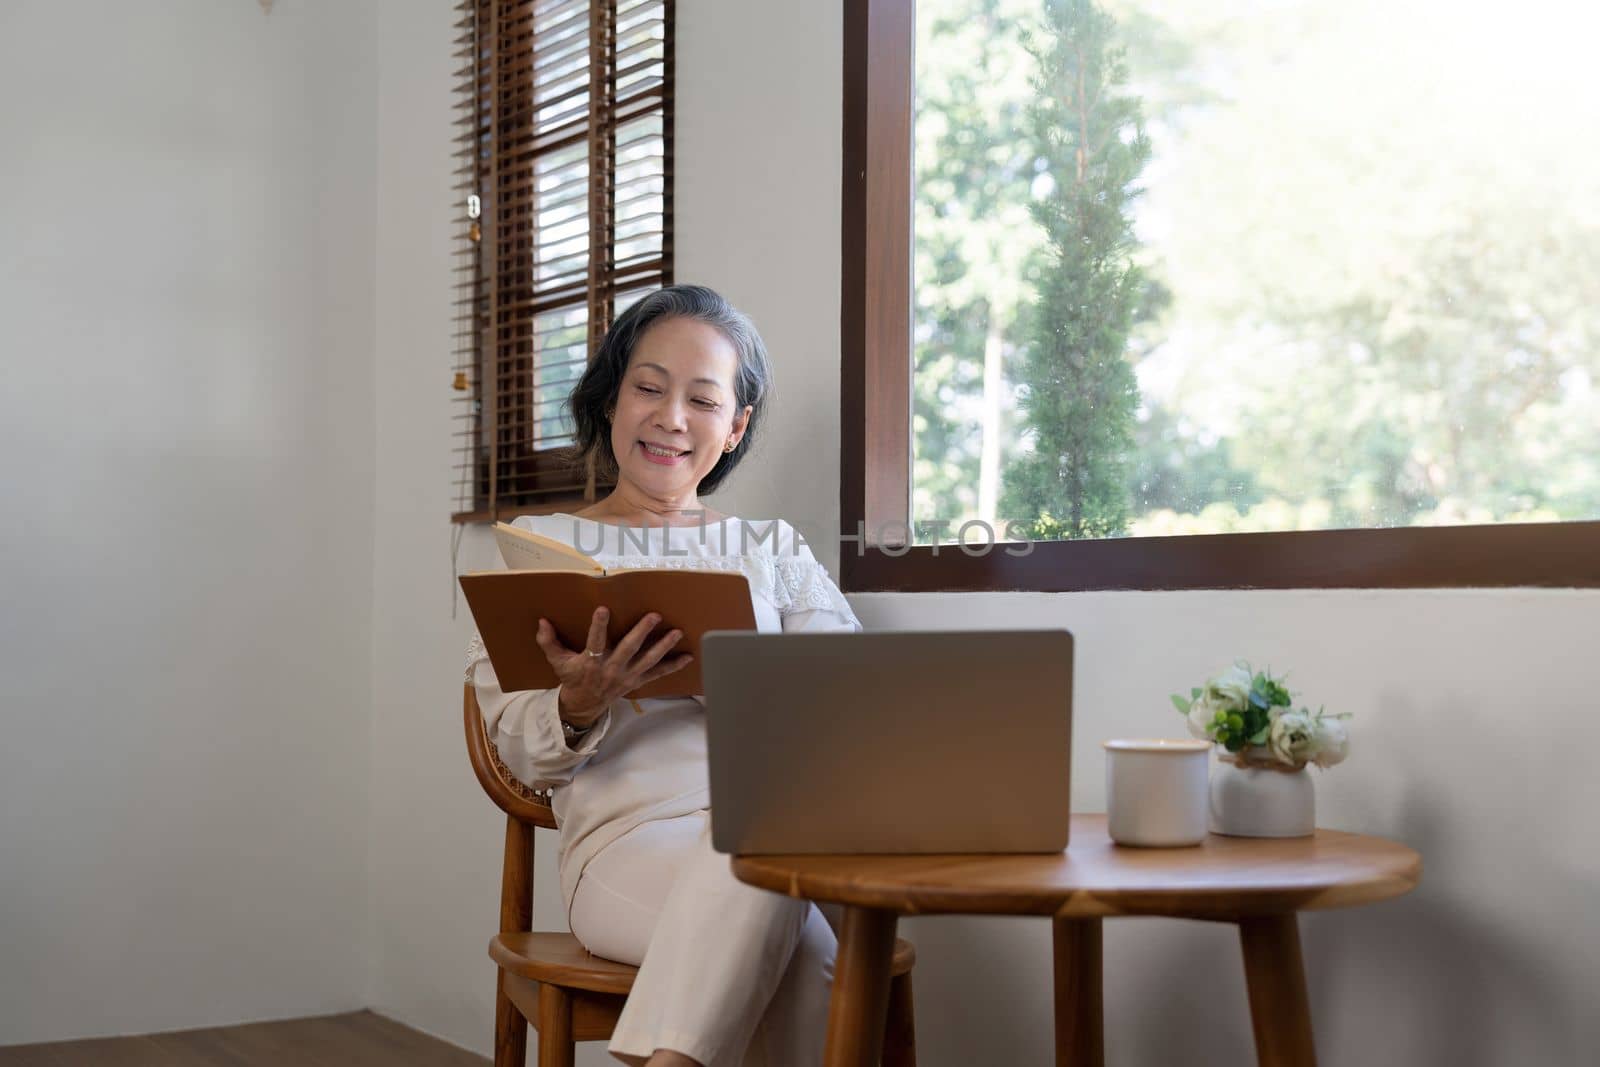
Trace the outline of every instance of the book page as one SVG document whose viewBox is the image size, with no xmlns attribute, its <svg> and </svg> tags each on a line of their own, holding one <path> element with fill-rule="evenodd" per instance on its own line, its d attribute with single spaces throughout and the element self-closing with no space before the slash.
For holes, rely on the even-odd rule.
<svg viewBox="0 0 1600 1067">
<path fill-rule="evenodd" d="M 590 574 L 604 575 L 605 570 L 596 560 L 559 541 L 503 523 L 496 523 L 494 533 L 502 558 L 510 570 L 569 571 Z"/>
</svg>

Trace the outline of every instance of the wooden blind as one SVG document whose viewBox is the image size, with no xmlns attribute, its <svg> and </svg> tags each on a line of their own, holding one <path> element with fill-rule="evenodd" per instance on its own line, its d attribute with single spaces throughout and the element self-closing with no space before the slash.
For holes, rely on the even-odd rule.
<svg viewBox="0 0 1600 1067">
<path fill-rule="evenodd" d="M 572 388 L 617 313 L 646 292 L 672 282 L 673 25 L 675 0 L 460 0 L 455 56 L 459 57 L 456 153 L 460 212 L 455 291 L 454 521 L 485 521 L 593 500 L 606 486 L 567 459 L 574 428 L 564 408 Z"/>
</svg>

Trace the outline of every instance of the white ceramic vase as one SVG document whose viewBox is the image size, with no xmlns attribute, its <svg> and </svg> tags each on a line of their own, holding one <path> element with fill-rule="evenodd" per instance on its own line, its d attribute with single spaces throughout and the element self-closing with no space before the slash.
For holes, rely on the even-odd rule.
<svg viewBox="0 0 1600 1067">
<path fill-rule="evenodd" d="M 1291 770 L 1237 765 L 1229 754 L 1221 753 L 1210 781 L 1210 828 L 1212 832 L 1232 836 L 1271 838 L 1311 836 L 1315 827 L 1315 787 L 1307 769 Z"/>
</svg>

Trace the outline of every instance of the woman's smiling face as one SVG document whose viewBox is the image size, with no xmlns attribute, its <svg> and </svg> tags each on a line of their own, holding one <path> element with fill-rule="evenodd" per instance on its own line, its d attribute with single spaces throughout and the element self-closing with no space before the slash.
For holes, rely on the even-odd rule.
<svg viewBox="0 0 1600 1067">
<path fill-rule="evenodd" d="M 696 319 L 677 317 L 659 321 L 638 338 L 618 393 L 611 428 L 611 442 L 619 470 L 619 483 L 625 480 L 653 499 L 688 506 L 697 499 L 697 486 L 722 456 L 726 444 L 742 436 L 751 408 L 737 406 L 734 385 L 738 356 L 734 345 L 720 330 Z"/>
</svg>

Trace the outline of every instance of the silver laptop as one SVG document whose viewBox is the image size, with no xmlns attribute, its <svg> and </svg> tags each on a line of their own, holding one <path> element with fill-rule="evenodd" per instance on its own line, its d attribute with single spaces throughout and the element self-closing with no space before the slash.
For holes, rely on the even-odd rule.
<svg viewBox="0 0 1600 1067">
<path fill-rule="evenodd" d="M 713 846 L 727 854 L 1059 852 L 1068 841 L 1073 639 L 1064 629 L 1015 631 L 804 634 L 707 633 L 700 648 L 708 724 Z"/>
</svg>

